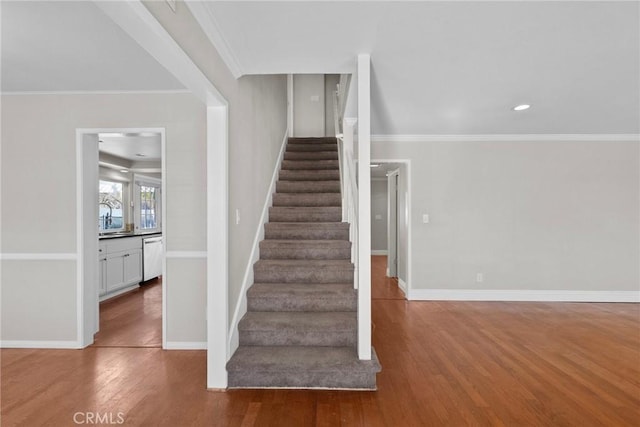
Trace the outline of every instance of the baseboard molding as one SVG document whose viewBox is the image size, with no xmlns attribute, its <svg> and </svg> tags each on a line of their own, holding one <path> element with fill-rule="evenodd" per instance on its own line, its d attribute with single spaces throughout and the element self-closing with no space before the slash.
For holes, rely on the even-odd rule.
<svg viewBox="0 0 640 427">
<path fill-rule="evenodd" d="M 207 341 L 197 342 L 173 342 L 167 341 L 164 347 L 165 350 L 207 350 Z"/>
<path fill-rule="evenodd" d="M 384 256 L 388 255 L 388 251 L 386 250 L 371 250 L 371 255 L 376 256 Z"/>
<path fill-rule="evenodd" d="M 407 283 L 402 280 L 402 279 L 398 277 L 398 286 L 400 289 L 404 294 L 407 299 L 411 299 L 409 298 L 408 297 L 408 287 Z"/>
<path fill-rule="evenodd" d="M 239 346 L 239 335 L 237 325 L 247 310 L 246 292 L 253 282 L 253 266 L 259 257 L 259 243 L 264 237 L 264 225 L 268 220 L 269 207 L 272 205 L 272 196 L 275 191 L 276 184 L 278 177 L 278 173 L 280 169 L 288 139 L 288 128 L 285 133 L 278 157 L 273 171 L 270 185 L 266 195 L 260 219 L 254 239 L 250 256 L 246 266 L 241 289 L 239 297 L 235 307 L 234 314 L 229 326 L 227 347 L 228 351 L 227 358 L 228 360 Z"/>
<path fill-rule="evenodd" d="M 13 348 L 36 349 L 79 349 L 83 347 L 76 341 L 47 341 L 15 340 L 2 340 L 0 343 L 0 348 Z"/>
<path fill-rule="evenodd" d="M 484 290 L 462 289 L 412 289 L 409 293 L 408 300 L 437 301 L 502 301 L 525 302 L 605 302 L 636 303 L 640 302 L 640 291 L 584 291 L 562 290 Z"/>
</svg>

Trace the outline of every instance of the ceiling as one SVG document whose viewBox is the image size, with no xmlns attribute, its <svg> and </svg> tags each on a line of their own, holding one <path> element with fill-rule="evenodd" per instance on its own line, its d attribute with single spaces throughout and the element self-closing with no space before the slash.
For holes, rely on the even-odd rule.
<svg viewBox="0 0 640 427">
<path fill-rule="evenodd" d="M 107 134 L 103 133 L 99 135 L 99 152 L 107 154 L 134 162 L 158 162 L 161 158 L 161 137 L 159 133 L 155 133 Z"/>
<path fill-rule="evenodd" d="M 350 73 L 355 71 L 355 59 L 358 53 L 370 53 L 371 63 L 372 134 L 430 135 L 445 134 L 479 135 L 491 134 L 640 134 L 640 4 L 636 2 L 520 1 L 424 2 L 373 1 L 361 2 L 300 1 L 274 2 L 216 1 L 205 3 L 214 21 L 208 33 L 218 31 L 217 45 L 220 51 L 228 51 L 242 74 L 299 73 Z M 511 107 L 524 103 L 533 105 L 528 111 L 514 112 Z"/>
<path fill-rule="evenodd" d="M 47 1 L 34 2 L 28 1 L 2 1 L 0 5 L 2 18 L 1 27 L 2 92 L 92 91 L 110 91 L 183 90 L 184 86 L 165 69 L 93 3 L 89 1 L 73 1 L 69 2 Z"/>
</svg>

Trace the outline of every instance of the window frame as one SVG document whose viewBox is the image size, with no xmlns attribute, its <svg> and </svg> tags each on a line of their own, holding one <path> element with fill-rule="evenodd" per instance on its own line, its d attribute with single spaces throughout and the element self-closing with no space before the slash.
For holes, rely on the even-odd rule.
<svg viewBox="0 0 640 427">
<path fill-rule="evenodd" d="M 122 213 L 122 226 L 119 228 L 102 228 L 100 213 L 100 205 L 106 204 L 100 202 L 100 197 L 98 195 L 98 233 L 103 235 L 108 234 L 122 232 L 125 230 L 126 226 L 126 183 L 121 181 L 108 178 L 99 177 L 98 184 L 98 194 L 100 195 L 100 186 L 102 181 L 103 182 L 121 185 L 121 200 L 119 200 L 121 207 L 120 209 Z"/>
<path fill-rule="evenodd" d="M 134 205 L 134 225 L 136 233 L 153 233 L 162 231 L 162 181 L 161 179 L 135 174 L 133 182 L 133 190 L 132 197 Z M 141 228 L 142 200 L 141 201 L 142 192 L 142 187 L 151 187 L 156 188 L 155 207 L 156 228 Z"/>
</svg>

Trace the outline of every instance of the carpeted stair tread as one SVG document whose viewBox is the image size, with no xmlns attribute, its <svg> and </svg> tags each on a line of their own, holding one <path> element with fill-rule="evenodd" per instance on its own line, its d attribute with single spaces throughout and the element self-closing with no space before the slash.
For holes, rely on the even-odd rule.
<svg viewBox="0 0 640 427">
<path fill-rule="evenodd" d="M 284 160 L 337 160 L 339 159 L 337 151 L 285 151 L 284 156 Z"/>
<path fill-rule="evenodd" d="M 316 170 L 281 170 L 279 174 L 279 180 L 286 181 L 315 181 L 340 180 L 340 174 L 339 170 L 326 170 L 318 169 Z"/>
<path fill-rule="evenodd" d="M 337 144 L 327 144 L 319 143 L 317 144 L 288 144 L 285 152 L 321 152 L 332 151 L 337 152 L 338 148 Z"/>
<path fill-rule="evenodd" d="M 278 345 L 321 346 L 343 346 L 356 345 L 357 335 L 357 312 L 254 312 L 250 311 L 241 319 L 238 325 L 240 345 Z"/>
<path fill-rule="evenodd" d="M 349 224 L 342 222 L 272 222 L 264 224 L 265 236 L 266 239 L 304 239 L 315 240 L 320 239 L 345 240 L 349 240 Z"/>
<path fill-rule="evenodd" d="M 375 375 L 382 368 L 372 347 L 372 361 L 362 361 L 358 359 L 356 350 L 351 347 L 246 346 L 238 349 L 227 365 L 229 376 L 229 387 L 234 388 L 259 387 L 270 388 L 325 388 L 375 390 Z"/>
<path fill-rule="evenodd" d="M 315 181 L 288 181 L 286 180 L 282 181 L 280 180 L 276 182 L 276 193 L 339 193 L 341 192 L 340 180 Z"/>
<path fill-rule="evenodd" d="M 260 259 L 350 259 L 351 255 L 351 243 L 347 240 L 295 240 L 291 239 L 287 240 L 265 239 L 259 243 Z"/>
<path fill-rule="evenodd" d="M 339 207 L 296 207 L 277 206 L 269 208 L 269 220 L 273 222 L 339 222 L 342 218 L 342 209 Z"/>
<path fill-rule="evenodd" d="M 259 260 L 254 265 L 254 278 L 255 282 L 269 283 L 297 283 L 301 282 L 310 283 L 347 283 L 353 281 L 354 267 L 350 260 L 279 260 Z"/>
<path fill-rule="evenodd" d="M 248 306 L 249 311 L 353 311 L 357 311 L 357 294 L 352 284 L 319 284 L 297 283 L 254 283 L 247 292 Z"/>
<path fill-rule="evenodd" d="M 273 206 L 308 207 L 326 207 L 324 206 L 340 207 L 342 201 L 340 193 L 275 193 L 273 196 Z"/>
<path fill-rule="evenodd" d="M 283 170 L 339 170 L 339 164 L 338 160 L 283 160 L 281 168 Z"/>
</svg>

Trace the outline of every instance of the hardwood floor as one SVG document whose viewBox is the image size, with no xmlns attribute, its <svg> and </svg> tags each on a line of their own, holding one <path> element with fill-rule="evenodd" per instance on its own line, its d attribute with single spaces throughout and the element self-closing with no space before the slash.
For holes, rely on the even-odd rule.
<svg viewBox="0 0 640 427">
<path fill-rule="evenodd" d="M 162 278 L 160 277 L 142 284 L 140 288 L 121 296 L 106 301 L 100 304 L 100 330 L 95 336 L 94 347 L 155 347 L 160 348 L 162 344 Z"/>
<path fill-rule="evenodd" d="M 155 348 L 91 347 L 84 350 L 2 350 L 2 426 L 72 426 L 74 413 L 90 411 L 122 416 L 126 426 L 461 426 L 472 425 L 513 426 L 638 426 L 640 418 L 640 304 L 437 302 L 411 302 L 400 299 L 377 298 L 372 301 L 373 323 L 373 342 L 383 367 L 376 392 L 253 390 L 206 391 L 206 353 L 202 351 L 165 351 Z"/>
<path fill-rule="evenodd" d="M 387 260 L 387 256 L 372 256 L 371 260 L 372 294 L 372 299 L 406 299 L 404 294 L 398 286 L 398 278 L 390 278 L 386 276 Z"/>
</svg>

